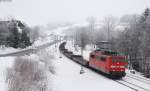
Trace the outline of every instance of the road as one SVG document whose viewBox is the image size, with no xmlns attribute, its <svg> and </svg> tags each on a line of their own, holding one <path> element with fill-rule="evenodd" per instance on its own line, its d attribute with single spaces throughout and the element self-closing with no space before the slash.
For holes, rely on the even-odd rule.
<svg viewBox="0 0 150 91">
<path fill-rule="evenodd" d="M 6 54 L 1 54 L 0 57 L 14 56 L 19 56 L 28 55 L 32 53 L 35 53 L 40 50 L 50 46 L 60 41 L 52 41 L 52 42 L 41 45 L 33 48 L 23 50 L 19 51 Z"/>
</svg>

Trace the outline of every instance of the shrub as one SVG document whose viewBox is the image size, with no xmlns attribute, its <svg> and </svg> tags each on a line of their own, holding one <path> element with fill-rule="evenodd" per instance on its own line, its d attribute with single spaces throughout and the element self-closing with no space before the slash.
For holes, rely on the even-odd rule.
<svg viewBox="0 0 150 91">
<path fill-rule="evenodd" d="M 22 57 L 17 57 L 15 60 L 14 64 L 12 68 L 9 68 L 7 69 L 6 82 L 10 82 L 8 84 L 8 91 L 47 91 L 47 78 L 43 65 L 38 61 L 40 60 L 35 60 L 37 59 L 30 57 L 32 56 L 20 56 Z"/>
</svg>

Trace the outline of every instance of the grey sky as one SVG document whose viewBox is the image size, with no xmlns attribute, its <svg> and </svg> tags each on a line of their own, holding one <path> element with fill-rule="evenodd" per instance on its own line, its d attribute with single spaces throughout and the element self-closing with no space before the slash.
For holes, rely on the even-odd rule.
<svg viewBox="0 0 150 91">
<path fill-rule="evenodd" d="M 2 18 L 8 16 L 15 16 L 15 18 L 20 19 L 24 21 L 28 24 L 35 25 L 39 24 L 41 25 L 46 24 L 49 22 L 65 22 L 69 21 L 78 22 L 82 22 L 86 20 L 88 18 L 86 17 L 93 16 L 97 18 L 97 19 L 101 19 L 105 16 L 111 15 L 114 16 L 120 16 L 124 14 L 131 14 L 138 13 L 136 14 L 142 13 L 145 8 L 150 7 L 150 0 L 11 0 L 14 2 L 10 2 L 0 3 L 0 17 Z"/>
</svg>

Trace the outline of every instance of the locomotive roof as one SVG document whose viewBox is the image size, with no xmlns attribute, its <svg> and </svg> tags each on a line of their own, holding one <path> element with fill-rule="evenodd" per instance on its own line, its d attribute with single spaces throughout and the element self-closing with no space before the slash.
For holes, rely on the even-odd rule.
<svg viewBox="0 0 150 91">
<path fill-rule="evenodd" d="M 110 44 L 112 42 L 108 41 L 97 41 L 96 44 Z"/>
<path fill-rule="evenodd" d="M 100 50 L 96 50 L 92 53 L 96 53 L 95 52 L 99 54 L 107 55 L 111 56 L 115 56 L 122 55 L 118 52 L 112 51 Z"/>
</svg>

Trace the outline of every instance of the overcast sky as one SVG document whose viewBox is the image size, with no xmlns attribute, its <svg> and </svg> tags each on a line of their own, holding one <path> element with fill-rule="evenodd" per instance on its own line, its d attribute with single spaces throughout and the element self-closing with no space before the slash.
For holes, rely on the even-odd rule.
<svg viewBox="0 0 150 91">
<path fill-rule="evenodd" d="M 24 21 L 28 24 L 33 25 L 39 25 L 37 24 L 43 25 L 48 23 L 49 22 L 82 22 L 86 20 L 88 18 L 86 17 L 93 16 L 97 18 L 97 19 L 101 19 L 105 16 L 106 16 L 110 15 L 119 17 L 120 16 L 126 14 L 132 14 L 136 13 L 138 14 L 142 13 L 145 8 L 150 7 L 150 0 L 12 0 L 12 2 L 10 2 L 0 3 L 0 18 L 7 17 L 7 16 L 12 17 L 12 16 L 18 19 L 20 19 Z"/>
</svg>

